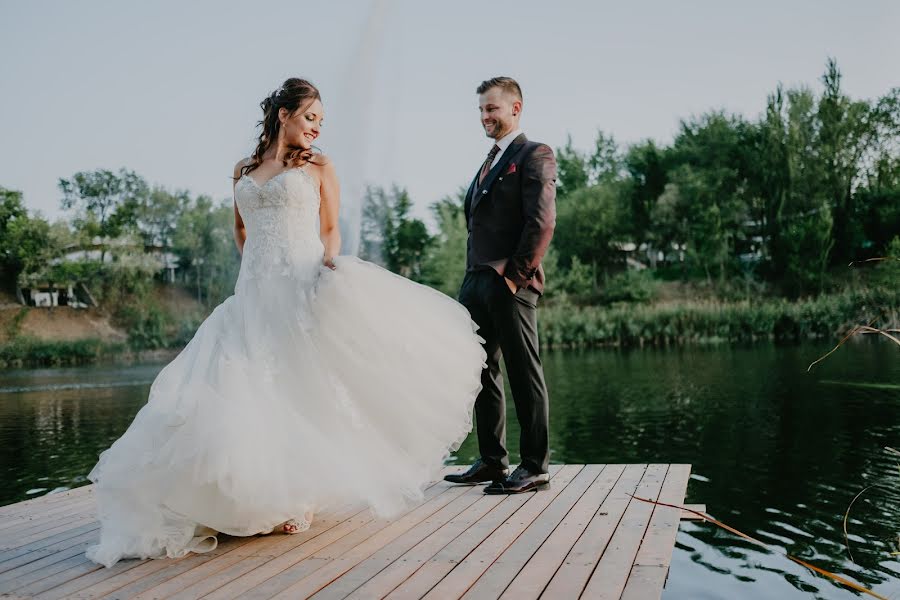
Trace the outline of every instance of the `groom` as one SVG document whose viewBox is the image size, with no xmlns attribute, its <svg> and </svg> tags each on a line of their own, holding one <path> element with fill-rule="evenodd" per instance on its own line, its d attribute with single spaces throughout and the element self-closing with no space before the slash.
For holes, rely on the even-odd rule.
<svg viewBox="0 0 900 600">
<path fill-rule="evenodd" d="M 464 204 L 468 233 L 466 273 L 459 294 L 459 300 L 469 311 L 486 343 L 487 367 L 482 373 L 482 391 L 474 402 L 480 457 L 466 473 L 444 477 L 449 482 L 467 484 L 491 482 L 484 490 L 490 494 L 520 493 L 537 489 L 548 483 L 548 426 L 549 401 L 540 359 L 535 308 L 544 288 L 544 274 L 541 264 L 555 227 L 556 161 L 551 147 L 528 140 L 519 127 L 523 98 L 519 83 L 505 76 L 486 80 L 478 88 L 481 123 L 488 138 L 495 141 L 470 186 Z M 509 475 L 506 442 L 506 422 L 503 381 L 499 363 L 502 354 L 506 366 L 521 431 L 519 444 L 522 463 Z"/>
</svg>

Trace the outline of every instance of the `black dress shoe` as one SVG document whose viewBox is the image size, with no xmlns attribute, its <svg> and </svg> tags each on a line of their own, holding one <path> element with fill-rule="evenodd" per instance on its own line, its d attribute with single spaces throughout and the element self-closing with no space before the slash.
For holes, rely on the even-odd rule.
<svg viewBox="0 0 900 600">
<path fill-rule="evenodd" d="M 549 484 L 549 474 L 546 473 L 534 474 L 524 467 L 520 465 L 515 469 L 511 475 L 504 480 L 500 481 L 496 481 L 487 486 L 484 491 L 487 494 L 513 494 L 534 491 L 547 487 Z"/>
<path fill-rule="evenodd" d="M 475 461 L 471 467 L 466 472 L 459 474 L 450 474 L 445 476 L 444 480 L 452 483 L 463 484 L 474 484 L 504 480 L 508 474 L 508 469 L 491 466 L 479 459 Z"/>
</svg>

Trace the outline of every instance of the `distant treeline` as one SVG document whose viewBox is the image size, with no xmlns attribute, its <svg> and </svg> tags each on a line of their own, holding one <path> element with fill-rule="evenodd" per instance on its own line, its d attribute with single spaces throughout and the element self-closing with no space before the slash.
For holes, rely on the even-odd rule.
<svg viewBox="0 0 900 600">
<path fill-rule="evenodd" d="M 600 131 L 593 149 L 584 153 L 570 143 L 556 151 L 559 166 L 557 227 L 546 265 L 551 296 L 563 292 L 592 304 L 603 299 L 611 277 L 627 268 L 647 267 L 653 278 L 698 281 L 710 287 L 745 289 L 750 295 L 801 296 L 843 287 L 848 262 L 900 252 L 900 87 L 874 100 L 853 100 L 843 92 L 837 63 L 829 61 L 818 92 L 806 87 L 785 89 L 780 86 L 768 96 L 765 113 L 754 120 L 717 110 L 683 120 L 672 144 L 664 147 L 648 139 L 624 148 Z M 408 216 L 411 201 L 404 189 L 370 189 L 364 208 L 362 254 L 394 270 L 455 295 L 465 254 L 466 229 L 462 209 L 464 190 L 433 205 L 438 231 L 432 236 L 421 222 Z"/>
<path fill-rule="evenodd" d="M 896 262 L 871 263 L 864 278 L 846 265 L 873 257 L 900 256 L 900 87 L 870 101 L 851 99 L 842 89 L 839 68 L 831 59 L 817 87 L 777 88 L 768 95 L 765 113 L 753 119 L 717 110 L 684 119 L 669 146 L 647 140 L 624 147 L 601 131 L 590 151 L 574 148 L 571 141 L 556 151 L 559 166 L 557 228 L 545 265 L 549 285 L 544 302 L 551 305 L 545 332 L 554 343 L 604 343 L 628 338 L 625 313 L 654 322 L 650 307 L 630 313 L 623 307 L 656 304 L 671 312 L 676 305 L 694 316 L 679 320 L 672 316 L 666 330 L 648 329 L 634 338 L 668 343 L 695 339 L 690 330 L 710 329 L 711 315 L 731 311 L 726 321 L 747 334 L 718 336 L 712 329 L 699 337 L 745 338 L 778 337 L 774 321 L 787 331 L 820 331 L 857 318 L 857 314 L 834 314 L 858 302 L 860 290 L 879 289 L 875 297 L 890 303 L 900 271 Z M 132 348 L 151 348 L 184 343 L 199 317 L 165 312 L 150 291 L 166 282 L 186 288 L 207 311 L 232 293 L 240 259 L 232 242 L 232 203 L 150 186 L 138 174 L 124 169 L 81 172 L 58 182 L 65 218 L 54 223 L 26 210 L 21 193 L 0 187 L 0 285 L 11 291 L 17 286 L 84 281 L 117 324 L 128 329 Z M 412 200 L 403 187 L 370 188 L 364 198 L 360 254 L 398 273 L 455 296 L 464 272 L 466 229 L 462 206 L 464 188 L 432 204 L 436 232 L 411 215 Z M 803 298 L 828 318 L 793 319 L 787 302 Z M 771 308 L 738 316 L 741 307 L 763 302 Z M 824 294 L 839 300 L 815 300 Z"/>
</svg>

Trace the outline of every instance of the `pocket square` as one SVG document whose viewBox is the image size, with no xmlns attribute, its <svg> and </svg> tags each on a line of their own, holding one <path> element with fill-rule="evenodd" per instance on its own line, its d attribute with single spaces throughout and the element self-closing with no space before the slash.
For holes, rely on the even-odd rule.
<svg viewBox="0 0 900 600">
<path fill-rule="evenodd" d="M 505 174 L 506 175 L 508 175 L 516 172 L 516 164 L 512 163 L 508 168 Z"/>
</svg>

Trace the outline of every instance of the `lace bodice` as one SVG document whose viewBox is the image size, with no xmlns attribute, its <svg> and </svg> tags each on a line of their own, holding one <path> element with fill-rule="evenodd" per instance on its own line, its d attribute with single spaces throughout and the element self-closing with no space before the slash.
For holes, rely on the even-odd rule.
<svg viewBox="0 0 900 600">
<path fill-rule="evenodd" d="M 257 278 L 296 276 L 312 272 L 320 265 L 324 250 L 318 232 L 318 222 L 320 199 L 318 186 L 314 178 L 301 167 L 281 172 L 261 185 L 250 175 L 244 174 L 235 185 L 235 199 L 247 232 L 247 238 L 244 247 L 238 285 Z"/>
</svg>

